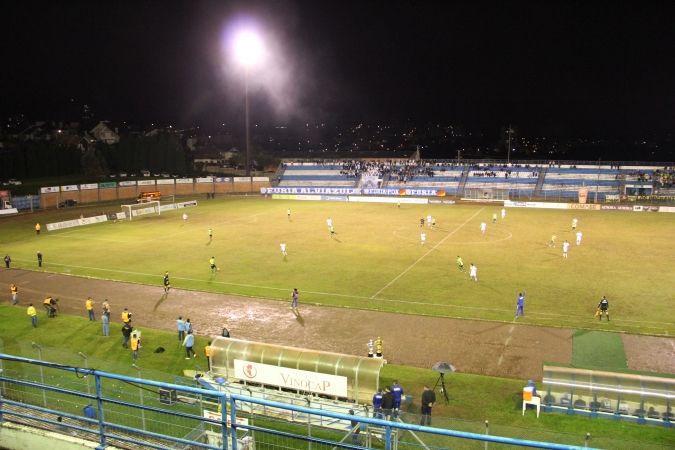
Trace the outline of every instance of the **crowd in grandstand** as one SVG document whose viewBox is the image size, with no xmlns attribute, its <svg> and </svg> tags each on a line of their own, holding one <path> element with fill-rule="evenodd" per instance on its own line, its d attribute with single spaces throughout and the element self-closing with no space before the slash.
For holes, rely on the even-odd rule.
<svg viewBox="0 0 675 450">
<path fill-rule="evenodd" d="M 675 168 L 671 167 L 667 167 L 662 170 L 656 170 L 654 173 L 654 177 L 655 187 L 666 188 L 671 188 L 675 185 L 674 176 L 675 172 Z"/>
</svg>

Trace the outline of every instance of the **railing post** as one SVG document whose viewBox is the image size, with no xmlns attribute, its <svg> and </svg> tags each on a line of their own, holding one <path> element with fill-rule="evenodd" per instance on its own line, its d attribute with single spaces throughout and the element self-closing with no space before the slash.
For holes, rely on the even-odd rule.
<svg viewBox="0 0 675 450">
<path fill-rule="evenodd" d="M 94 373 L 97 404 L 97 414 L 99 425 L 99 440 L 100 444 L 99 449 L 104 449 L 107 447 L 106 440 L 105 422 L 104 418 L 103 397 L 101 385 L 101 381 L 100 376 L 96 373 Z"/>
<path fill-rule="evenodd" d="M 237 449 L 237 441 L 236 418 L 236 404 L 234 398 L 230 395 L 230 404 L 231 428 L 231 432 L 232 449 L 235 450 Z M 223 427 L 225 427 L 226 423 L 223 423 Z M 224 398 L 223 401 L 224 403 Z"/>
<path fill-rule="evenodd" d="M 485 435 L 488 436 L 489 434 L 489 424 L 488 420 L 485 420 Z M 485 450 L 488 450 L 489 443 L 487 442 L 489 441 L 485 441 L 484 446 Z"/>
<path fill-rule="evenodd" d="M 221 396 L 219 399 L 219 405 L 221 413 L 221 420 L 222 432 L 221 430 L 222 447 L 224 450 L 228 450 L 227 437 L 227 409 L 226 396 L 222 394 L 221 390 Z M 233 431 L 235 423 L 234 418 L 231 418 L 231 425 Z M 234 431 L 231 432 L 236 435 Z"/>
<path fill-rule="evenodd" d="M 392 441 L 391 443 L 392 436 L 392 432 L 391 427 L 392 426 L 388 425 L 385 428 L 385 450 L 392 450 Z"/>
</svg>

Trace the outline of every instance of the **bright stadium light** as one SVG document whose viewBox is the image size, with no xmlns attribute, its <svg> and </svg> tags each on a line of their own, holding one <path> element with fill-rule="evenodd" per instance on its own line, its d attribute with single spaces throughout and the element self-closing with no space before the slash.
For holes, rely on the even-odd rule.
<svg viewBox="0 0 675 450">
<path fill-rule="evenodd" d="M 263 57 L 263 45 L 260 36 L 252 30 L 243 30 L 235 35 L 234 42 L 234 52 L 237 62 L 246 68 L 249 68 L 259 63 Z"/>
<path fill-rule="evenodd" d="M 235 34 L 233 42 L 233 47 L 235 59 L 244 69 L 245 113 L 246 151 L 246 160 L 245 164 L 246 176 L 250 176 L 250 132 L 248 88 L 249 82 L 249 71 L 253 66 L 258 65 L 264 57 L 264 48 L 262 40 L 259 34 L 250 29 L 243 29 Z"/>
</svg>

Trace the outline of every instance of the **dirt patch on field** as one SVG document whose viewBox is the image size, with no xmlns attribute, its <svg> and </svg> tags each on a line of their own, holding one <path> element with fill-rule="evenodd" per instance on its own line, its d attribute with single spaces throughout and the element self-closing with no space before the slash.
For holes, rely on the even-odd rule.
<svg viewBox="0 0 675 450">
<path fill-rule="evenodd" d="M 629 369 L 638 370 L 651 371 L 671 374 L 675 373 L 675 339 L 669 338 L 649 336 L 623 335 L 622 337 L 628 365 Z"/>
<path fill-rule="evenodd" d="M 161 287 L 82 278 L 64 275 L 14 270 L 0 270 L 0 283 L 6 286 L 13 281 L 19 286 L 21 304 L 41 302 L 45 295 L 59 297 L 62 312 L 85 316 L 84 300 L 89 294 L 95 299 L 97 316 L 103 299 L 108 298 L 112 306 L 112 320 L 116 323 L 123 308 L 128 307 L 134 314 L 135 326 L 174 330 L 177 316 L 190 317 L 197 334 L 219 336 L 223 327 L 227 327 L 234 338 L 357 355 L 366 355 L 368 339 L 381 336 L 384 341 L 384 356 L 391 363 L 427 368 L 439 361 L 451 362 L 460 372 L 526 379 L 530 378 L 541 379 L 543 362 L 571 363 L 573 330 L 530 326 L 513 323 L 500 323 L 430 317 L 305 305 L 301 293 L 299 313 L 294 313 L 287 302 L 172 289 L 166 297 Z M 668 357 L 664 350 L 672 340 L 638 336 L 625 336 L 627 353 L 630 368 L 675 372 L 672 346 Z M 645 356 L 652 345 L 659 353 L 660 366 L 655 366 Z M 628 351 L 634 348 L 640 347 L 639 352 Z"/>
</svg>

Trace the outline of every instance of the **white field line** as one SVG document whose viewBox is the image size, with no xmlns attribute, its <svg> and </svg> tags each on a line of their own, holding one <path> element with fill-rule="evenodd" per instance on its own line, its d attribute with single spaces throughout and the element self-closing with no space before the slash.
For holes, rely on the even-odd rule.
<svg viewBox="0 0 675 450">
<path fill-rule="evenodd" d="M 422 260 L 444 242 L 451 236 L 453 235 L 476 216 L 486 208 L 483 207 L 477 211 L 469 218 L 461 224 L 448 234 L 425 253 L 421 256 L 407 268 L 388 283 L 369 298 L 373 299 L 412 269 L 414 267 Z"/>
<path fill-rule="evenodd" d="M 443 303 L 432 303 L 419 301 L 399 299 L 377 299 L 378 304 L 384 302 L 411 305 L 427 306 L 493 312 L 504 312 L 513 313 L 512 309 L 507 309 L 472 306 Z M 151 277 L 157 277 L 157 286 L 160 287 L 162 275 L 154 273 L 147 273 L 106 268 L 102 268 L 50 262 L 45 265 L 88 270 L 94 271 Z M 171 276 L 171 280 L 179 280 L 228 286 L 233 286 L 267 290 L 285 292 L 289 289 L 276 287 L 214 280 Z M 577 318 L 585 322 L 589 321 L 596 322 L 593 318 L 586 321 L 587 315 L 580 315 L 560 314 L 544 312 L 535 312 L 530 310 L 529 316 L 537 316 L 538 320 L 559 320 L 559 318 Z M 304 293 L 308 294 L 362 300 L 372 300 L 372 297 L 328 292 L 305 290 Z M 671 322 L 647 321 L 640 321 L 624 319 L 614 319 L 613 322 L 620 323 L 649 324 L 657 324 L 671 326 L 675 324 Z M 42 271 L 50 276 L 61 275 L 71 275 L 86 278 L 117 282 L 129 282 L 124 280 L 108 279 L 82 275 L 74 275 L 70 273 L 52 272 Z M 12 259 L 15 261 L 29 264 L 36 264 L 33 260 Z M 533 325 L 535 324 L 523 323 L 523 325 Z"/>
</svg>

